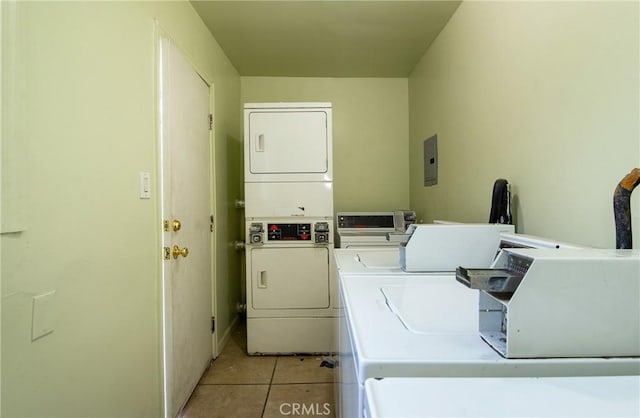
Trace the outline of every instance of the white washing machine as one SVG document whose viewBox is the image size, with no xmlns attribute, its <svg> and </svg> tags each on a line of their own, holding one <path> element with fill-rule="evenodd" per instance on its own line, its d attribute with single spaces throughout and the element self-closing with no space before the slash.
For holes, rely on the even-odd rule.
<svg viewBox="0 0 640 418">
<path fill-rule="evenodd" d="M 478 332 L 478 292 L 458 284 L 452 274 L 426 276 L 416 275 L 340 276 L 340 290 L 343 312 L 339 319 L 339 359 L 337 374 L 339 416 L 345 418 L 363 417 L 365 381 L 371 378 L 405 377 L 534 377 L 621 375 L 640 375 L 640 357 L 626 357 L 521 359 L 506 359 L 482 340 Z"/>
<path fill-rule="evenodd" d="M 360 278 L 364 281 L 370 281 L 381 275 L 386 283 L 403 284 L 402 278 L 411 277 L 411 281 L 420 284 L 427 280 L 442 281 L 442 277 L 447 277 L 445 286 L 457 294 L 472 295 L 453 286 L 455 274 L 453 271 L 447 273 L 430 272 L 415 273 L 403 271 L 400 261 L 400 248 L 365 248 L 361 249 L 334 249 L 339 283 L 346 277 Z M 344 309 L 340 308 L 339 315 L 340 320 L 338 342 L 339 350 L 342 354 L 336 370 L 336 391 L 335 396 L 339 411 L 346 409 L 352 414 L 360 407 L 355 403 L 362 395 L 362 380 L 359 385 L 353 357 L 344 353 L 355 353 L 348 338 L 346 318 Z M 543 248 L 556 249 L 561 248 L 578 249 L 583 247 L 574 244 L 528 235 L 504 232 L 499 234 L 498 243 L 492 247 L 492 253 L 498 253 L 501 248 Z M 468 325 L 477 333 L 477 295 L 474 295 L 474 304 L 466 307 Z M 416 311 L 416 316 L 420 317 L 422 306 L 420 299 L 425 288 L 419 287 L 420 292 L 406 296 L 416 303 L 408 304 Z M 382 295 L 378 286 L 362 283 L 362 287 L 372 292 L 371 297 Z M 377 300 L 375 306 L 384 310 L 387 302 L 386 298 Z M 386 345 L 385 335 L 380 335 L 379 344 Z M 404 320 L 403 324 L 414 324 L 413 320 Z M 377 359 L 382 360 L 386 354 L 382 353 Z M 414 355 L 419 358 L 420 354 L 419 349 Z M 465 316 L 459 311 L 452 318 L 458 315 Z M 465 257 L 461 254 L 461 263 Z M 375 322 L 370 325 L 375 327 Z"/>
<path fill-rule="evenodd" d="M 339 239 L 339 247 L 344 248 L 399 247 L 400 243 L 388 240 L 387 235 L 395 233 L 404 233 L 409 225 L 416 222 L 416 215 L 414 211 L 408 210 L 394 210 L 396 211 L 376 212 L 338 212 L 336 216 L 337 231 Z"/>
<path fill-rule="evenodd" d="M 425 274 L 425 272 L 407 272 L 403 270 L 400 257 L 400 247 L 366 247 L 364 248 L 337 248 L 333 251 L 338 275 L 361 275 L 366 276 L 382 274 Z M 492 245 L 490 253 L 495 254 L 502 248 L 572 248 L 576 249 L 583 248 L 577 245 L 529 235 L 504 232 L 500 232 L 496 245 Z M 457 259 L 454 267 L 450 269 L 452 273 L 458 265 L 464 264 L 466 256 L 460 255 Z M 418 250 L 423 254 L 428 250 L 425 246 Z M 488 266 L 493 259 L 489 257 L 486 262 Z"/>
<path fill-rule="evenodd" d="M 444 323 L 440 325 L 440 331 L 447 327 L 447 332 L 465 330 L 471 332 L 466 337 L 476 352 L 470 350 L 474 359 L 465 358 L 465 351 L 457 349 L 461 363 L 477 363 L 483 359 L 482 353 L 490 359 L 499 361 L 499 356 L 483 344 L 478 335 L 478 294 L 460 289 L 453 272 L 406 272 L 401 269 L 399 248 L 365 248 L 361 249 L 334 249 L 339 284 L 342 289 L 347 281 L 353 289 L 351 305 L 340 309 L 338 333 L 339 360 L 336 370 L 336 402 L 343 417 L 357 417 L 362 406 L 363 384 L 366 377 L 400 376 L 421 376 L 424 372 L 446 374 L 447 365 L 437 370 L 437 360 L 434 365 L 424 361 L 423 355 L 429 353 L 422 347 L 431 344 L 422 330 L 437 319 L 444 315 Z M 492 252 L 496 254 L 503 248 L 578 249 L 585 248 L 574 244 L 529 235 L 502 232 L 497 245 L 493 246 Z M 352 321 L 359 321 L 366 330 L 365 334 L 355 340 L 350 337 L 348 318 L 349 314 Z M 440 289 L 438 293 L 429 290 L 430 284 Z M 388 335 L 386 325 L 393 325 L 393 332 Z M 448 350 L 440 343 L 432 349 Z M 367 310 L 373 310 L 375 316 L 368 316 Z M 340 304 L 344 303 L 344 295 L 340 294 Z M 442 302 L 445 306 L 440 310 L 436 309 Z M 575 370 L 579 369 L 582 364 L 575 364 Z M 481 370 L 486 366 L 479 365 L 477 369 Z M 465 300 L 467 305 L 458 305 Z M 406 310 L 406 314 L 400 314 L 401 310 Z M 500 367 L 506 368 L 503 361 Z"/>
<path fill-rule="evenodd" d="M 462 378 L 402 378 L 368 379 L 365 384 L 366 399 L 364 416 L 368 418 L 412 418 L 435 417 L 470 418 L 525 418 L 536 417 L 556 418 L 615 417 L 636 418 L 640 416 L 640 376 L 590 376 L 586 377 Z"/>
</svg>

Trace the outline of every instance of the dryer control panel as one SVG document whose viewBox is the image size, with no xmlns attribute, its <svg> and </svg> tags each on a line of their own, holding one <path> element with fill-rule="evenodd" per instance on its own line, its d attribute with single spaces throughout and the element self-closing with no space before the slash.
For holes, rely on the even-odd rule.
<svg viewBox="0 0 640 418">
<path fill-rule="evenodd" d="M 330 229 L 330 222 L 326 221 L 288 222 L 279 222 L 279 219 L 272 222 L 267 221 L 259 222 L 248 222 L 247 226 L 248 234 L 248 243 L 253 244 L 270 244 L 293 243 L 324 244 L 332 244 L 332 235 Z"/>
<path fill-rule="evenodd" d="M 266 238 L 270 241 L 289 241 L 293 240 L 298 241 L 311 241 L 311 223 L 269 223 L 267 227 L 268 234 Z"/>
</svg>

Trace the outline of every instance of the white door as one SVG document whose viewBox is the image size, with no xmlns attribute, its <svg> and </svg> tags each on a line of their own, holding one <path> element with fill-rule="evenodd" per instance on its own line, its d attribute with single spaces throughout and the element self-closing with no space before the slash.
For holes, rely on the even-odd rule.
<svg viewBox="0 0 640 418">
<path fill-rule="evenodd" d="M 161 71 L 160 84 L 162 183 L 162 215 L 165 226 L 163 234 L 164 259 L 163 264 L 163 298 L 165 375 L 165 416 L 176 417 L 212 359 L 211 315 L 212 311 L 211 176 L 211 139 L 209 125 L 210 103 L 210 88 L 196 72 L 178 48 L 168 39 L 162 38 L 160 52 Z"/>
</svg>

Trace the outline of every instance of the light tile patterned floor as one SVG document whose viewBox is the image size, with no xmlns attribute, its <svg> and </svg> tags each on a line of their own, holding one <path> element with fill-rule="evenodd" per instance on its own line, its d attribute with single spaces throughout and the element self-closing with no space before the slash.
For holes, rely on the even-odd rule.
<svg viewBox="0 0 640 418">
<path fill-rule="evenodd" d="M 205 373 L 182 413 L 182 418 L 268 418 L 291 417 L 317 417 L 335 418 L 333 387 L 333 369 L 321 366 L 323 358 L 319 356 L 247 356 L 246 351 L 246 331 L 244 326 L 240 326 L 233 334 L 222 352 Z"/>
</svg>

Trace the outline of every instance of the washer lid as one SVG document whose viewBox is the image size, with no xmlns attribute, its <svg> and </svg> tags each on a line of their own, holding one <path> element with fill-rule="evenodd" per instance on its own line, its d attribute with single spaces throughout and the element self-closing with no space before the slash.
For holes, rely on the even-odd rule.
<svg viewBox="0 0 640 418">
<path fill-rule="evenodd" d="M 414 333 L 428 334 L 441 333 L 470 333 L 478 331 L 478 292 L 460 285 L 452 278 L 449 282 L 434 281 L 426 285 L 392 286 L 384 286 L 380 289 L 386 300 L 386 304 L 408 330 Z"/>
<path fill-rule="evenodd" d="M 360 252 L 355 256 L 357 261 L 362 264 L 365 268 L 374 270 L 387 269 L 401 269 L 400 262 L 399 249 L 394 249 L 392 250 L 383 250 L 377 251 L 373 250 L 364 252 Z"/>
</svg>

